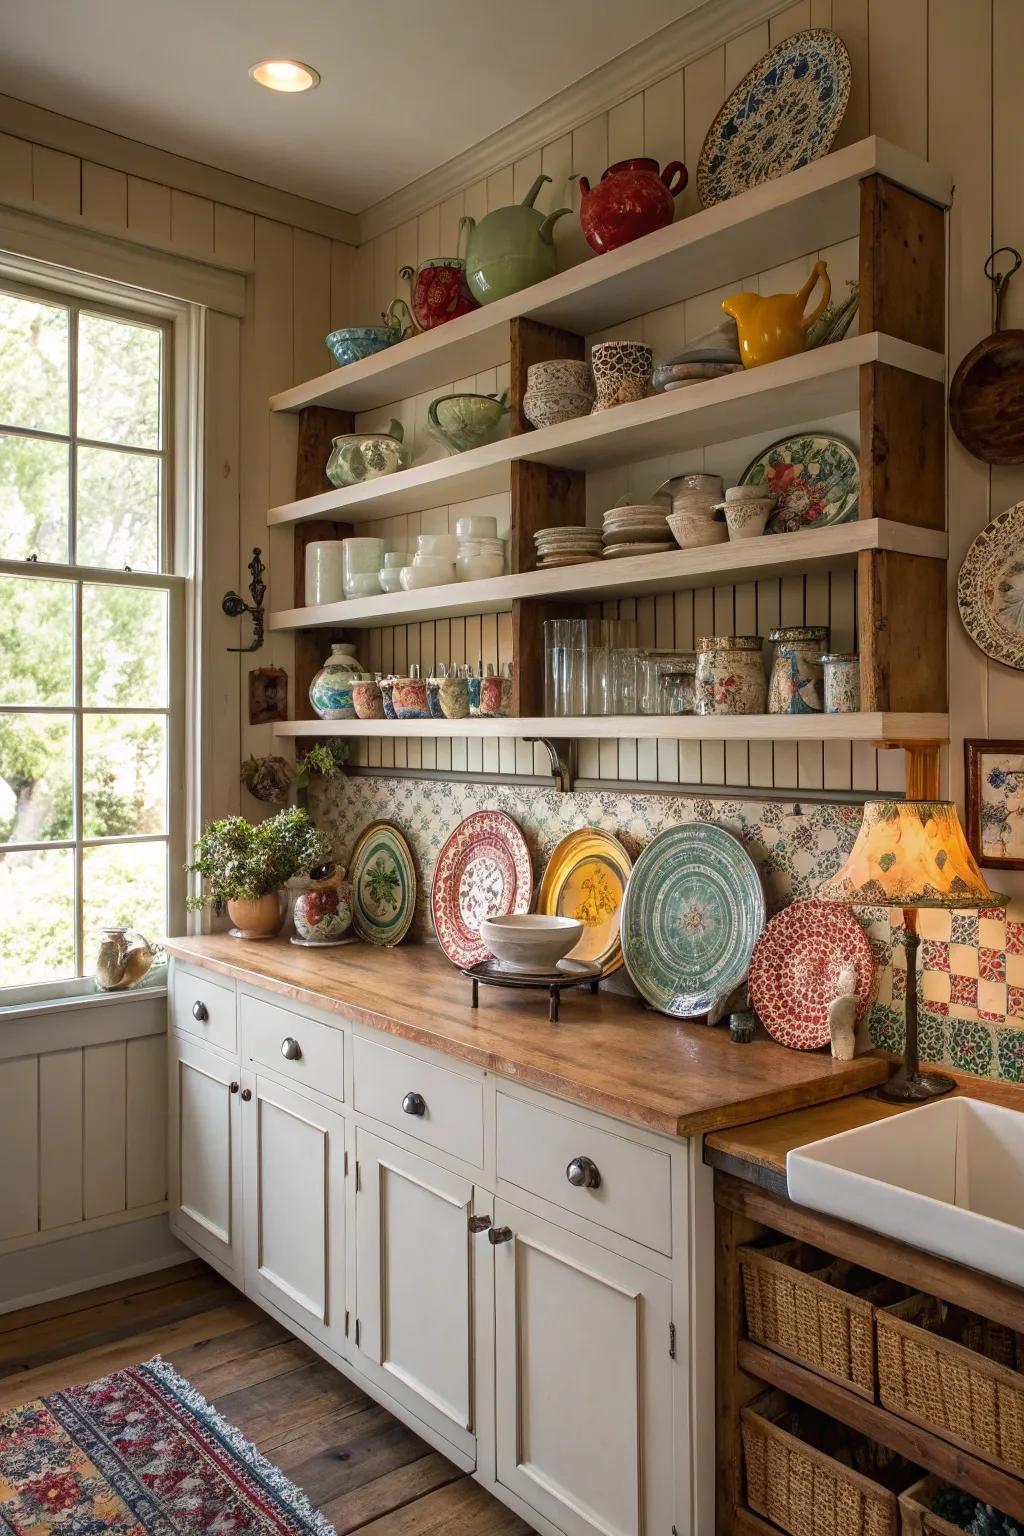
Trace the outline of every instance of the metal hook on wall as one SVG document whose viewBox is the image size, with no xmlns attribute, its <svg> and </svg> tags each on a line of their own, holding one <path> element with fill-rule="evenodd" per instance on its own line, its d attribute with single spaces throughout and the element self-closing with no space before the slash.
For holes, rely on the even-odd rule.
<svg viewBox="0 0 1024 1536">
<path fill-rule="evenodd" d="M 227 647 L 229 652 L 251 652 L 260 649 L 264 641 L 264 600 L 266 588 L 263 578 L 266 567 L 262 561 L 260 547 L 254 547 L 252 558 L 248 565 L 250 576 L 249 590 L 252 601 L 248 603 L 232 589 L 222 599 L 222 611 L 230 617 L 236 618 L 247 612 L 251 616 L 253 624 L 253 638 L 248 646 Z"/>
</svg>

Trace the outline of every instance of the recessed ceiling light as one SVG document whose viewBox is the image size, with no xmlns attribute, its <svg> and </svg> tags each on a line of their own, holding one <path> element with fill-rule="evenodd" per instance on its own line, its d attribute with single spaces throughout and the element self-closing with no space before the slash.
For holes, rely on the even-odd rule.
<svg viewBox="0 0 1024 1536">
<path fill-rule="evenodd" d="M 316 87 L 320 82 L 320 74 L 309 65 L 294 60 L 282 59 L 271 59 L 259 62 L 248 69 L 251 78 L 266 88 L 280 92 L 293 93 L 306 91 Z"/>
</svg>

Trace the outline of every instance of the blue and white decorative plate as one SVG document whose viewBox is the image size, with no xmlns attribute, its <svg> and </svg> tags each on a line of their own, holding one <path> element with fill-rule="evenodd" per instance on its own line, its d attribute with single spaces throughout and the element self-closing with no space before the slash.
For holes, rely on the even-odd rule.
<svg viewBox="0 0 1024 1536">
<path fill-rule="evenodd" d="M 1024 671 L 1024 502 L 1018 502 L 994 518 L 976 537 L 969 548 L 958 577 L 957 598 L 962 622 L 969 635 L 985 654 L 1012 668 Z"/>
<path fill-rule="evenodd" d="M 765 923 L 765 900 L 758 869 L 739 841 L 725 829 L 713 824 L 694 823 L 668 828 L 656 836 L 637 858 L 627 886 L 622 910 L 621 939 L 626 968 L 645 1000 L 660 1011 L 679 1017 L 704 1015 L 744 979 L 755 943 Z"/>
<path fill-rule="evenodd" d="M 828 153 L 839 129 L 848 103 L 851 85 L 851 69 L 848 51 L 838 34 L 826 29 L 811 29 L 790 36 L 767 53 L 733 90 L 716 117 L 704 141 L 697 170 L 697 188 L 702 206 L 707 207 L 796 169 Z"/>
</svg>

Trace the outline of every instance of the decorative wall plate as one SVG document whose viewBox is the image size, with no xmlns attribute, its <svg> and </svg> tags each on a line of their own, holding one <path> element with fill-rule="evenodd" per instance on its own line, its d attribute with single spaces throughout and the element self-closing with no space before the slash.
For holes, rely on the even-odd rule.
<svg viewBox="0 0 1024 1536">
<path fill-rule="evenodd" d="M 758 869 L 739 841 L 721 826 L 693 823 L 668 828 L 657 835 L 638 857 L 628 883 L 622 909 L 621 937 L 625 965 L 639 991 L 652 1006 L 677 1017 L 704 1015 L 742 981 L 765 917 L 765 900 Z"/>
<path fill-rule="evenodd" d="M 490 956 L 490 951 L 480 938 L 480 923 L 489 918 L 528 912 L 532 893 L 532 873 L 529 851 L 521 831 L 513 820 L 499 811 L 481 810 L 464 819 L 446 841 L 437 857 L 431 891 L 431 912 L 436 937 L 446 957 L 463 970 Z"/>
<path fill-rule="evenodd" d="M 603 975 L 609 975 L 623 964 L 620 936 L 621 906 L 632 864 L 629 854 L 612 834 L 596 828 L 583 828 L 568 835 L 557 844 L 548 861 L 540 887 L 537 905 L 538 913 L 573 918 L 586 924 L 584 935 L 566 958 L 596 963 Z"/>
<path fill-rule="evenodd" d="M 979 533 L 969 548 L 959 573 L 957 595 L 961 619 L 969 635 L 985 654 L 1013 668 L 1024 671 L 1024 502 L 1019 502 L 997 516 Z"/>
<path fill-rule="evenodd" d="M 812 29 L 792 35 L 770 50 L 746 75 L 727 98 L 707 133 L 698 162 L 697 190 L 704 208 L 785 174 L 829 153 L 848 105 L 851 83 L 851 69 L 848 51 L 837 33 L 824 29 Z"/>
<path fill-rule="evenodd" d="M 854 520 L 857 515 L 859 487 L 858 457 L 852 447 L 840 438 L 826 434 L 799 434 L 778 440 L 762 451 L 744 470 L 739 483 L 762 485 L 776 497 L 776 507 L 767 524 L 768 533 L 783 533 L 830 526 Z"/>
<path fill-rule="evenodd" d="M 398 943 L 408 931 L 414 914 L 417 888 L 417 880 L 411 851 L 402 832 L 388 821 L 376 821 L 366 827 L 357 840 L 352 852 L 348 876 L 352 889 L 353 924 L 359 936 L 372 943 L 391 947 Z"/>
<path fill-rule="evenodd" d="M 751 961 L 749 979 L 751 1002 L 772 1038 L 791 1048 L 809 1050 L 830 1044 L 828 1009 L 839 993 L 840 971 L 850 963 L 856 972 L 857 1023 L 863 1019 L 872 1001 L 875 985 L 875 963 L 867 936 L 851 909 L 841 904 L 811 899 L 794 901 L 772 918 L 757 941 Z"/>
</svg>

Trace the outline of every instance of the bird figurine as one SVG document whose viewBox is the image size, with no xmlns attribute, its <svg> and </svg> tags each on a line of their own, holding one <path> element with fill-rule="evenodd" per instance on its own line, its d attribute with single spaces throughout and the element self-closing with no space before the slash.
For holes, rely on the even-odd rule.
<svg viewBox="0 0 1024 1536">
<path fill-rule="evenodd" d="M 840 970 L 838 980 L 839 994 L 828 1007 L 828 1015 L 832 1056 L 837 1060 L 852 1061 L 856 1053 L 856 1037 L 857 1011 L 859 1000 L 856 990 L 856 971 L 853 964 L 846 964 Z"/>
</svg>

